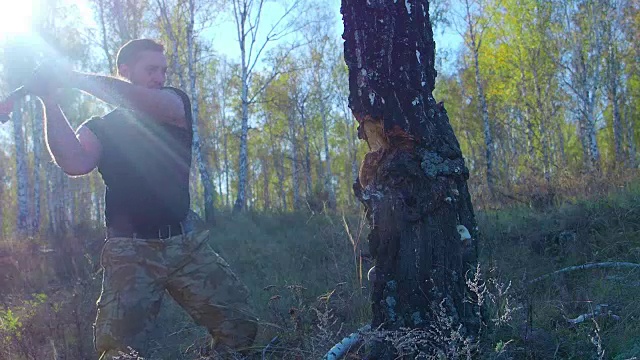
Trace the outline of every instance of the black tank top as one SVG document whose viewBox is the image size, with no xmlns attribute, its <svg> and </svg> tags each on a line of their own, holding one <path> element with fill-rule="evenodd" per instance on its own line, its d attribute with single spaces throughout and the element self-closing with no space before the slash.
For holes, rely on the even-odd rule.
<svg viewBox="0 0 640 360">
<path fill-rule="evenodd" d="M 105 183 L 105 219 L 107 227 L 139 233 L 149 233 L 168 225 L 177 226 L 187 215 L 190 207 L 189 184 L 189 175 L 191 164 L 192 128 L 191 108 L 188 96 L 181 90 L 174 88 L 168 88 L 179 94 L 183 100 L 187 116 L 188 130 L 155 120 L 144 114 L 126 109 L 119 108 L 101 117 L 93 117 L 84 124 L 98 137 L 103 151 L 97 168 Z"/>
</svg>

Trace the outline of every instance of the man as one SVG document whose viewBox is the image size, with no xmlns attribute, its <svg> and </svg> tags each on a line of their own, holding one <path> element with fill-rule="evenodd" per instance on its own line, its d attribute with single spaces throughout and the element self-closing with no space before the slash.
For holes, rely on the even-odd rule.
<svg viewBox="0 0 640 360">
<path fill-rule="evenodd" d="M 106 184 L 105 211 L 107 235 L 101 256 L 103 271 L 102 291 L 97 303 L 97 315 L 94 326 L 94 343 L 101 359 L 110 359 L 131 347 L 143 356 L 146 349 L 147 333 L 159 311 L 164 292 L 168 292 L 190 315 L 197 323 L 208 328 L 216 350 L 239 350 L 250 346 L 257 333 L 257 319 L 249 313 L 247 304 L 248 290 L 233 273 L 226 262 L 207 245 L 208 231 L 187 231 L 185 220 L 190 208 L 189 183 L 192 139 L 191 108 L 188 96 L 180 89 L 164 87 L 167 65 L 163 46 L 149 39 L 131 40 L 121 47 L 117 56 L 118 73 L 124 80 L 114 77 L 85 74 L 61 68 L 37 71 L 26 85 L 27 90 L 41 99 L 45 109 L 45 126 L 47 146 L 56 163 L 70 176 L 84 175 L 97 168 Z M 74 132 L 55 99 L 56 89 L 63 87 L 76 88 L 118 107 L 102 117 L 94 117 L 84 123 Z"/>
</svg>

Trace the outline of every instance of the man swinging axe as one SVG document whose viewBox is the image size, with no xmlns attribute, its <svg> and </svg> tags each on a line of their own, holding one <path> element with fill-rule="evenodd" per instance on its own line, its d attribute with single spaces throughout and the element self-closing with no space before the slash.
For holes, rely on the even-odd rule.
<svg viewBox="0 0 640 360">
<path fill-rule="evenodd" d="M 182 90 L 164 86 L 167 64 L 163 46 L 150 39 L 136 39 L 128 42 L 119 49 L 116 60 L 119 77 L 84 74 L 62 67 L 38 68 L 22 90 L 39 97 L 45 109 L 46 144 L 55 162 L 67 175 L 76 176 L 87 174 L 97 167 L 105 183 L 105 214 L 107 233 L 100 260 L 103 268 L 102 292 L 97 302 L 97 314 L 94 326 L 94 343 L 100 359 L 110 359 L 131 347 L 144 357 L 150 328 L 159 311 L 165 290 L 188 312 L 195 322 L 207 328 L 212 336 L 214 349 L 219 353 L 246 350 L 253 342 L 257 332 L 257 318 L 251 314 L 248 304 L 248 289 L 231 270 L 226 262 L 207 245 L 208 230 L 189 231 L 184 223 L 190 206 L 189 183 L 192 139 L 191 108 L 189 97 Z M 74 132 L 56 100 L 56 90 L 64 87 L 79 89 L 115 106 L 107 115 L 91 117 Z"/>
</svg>

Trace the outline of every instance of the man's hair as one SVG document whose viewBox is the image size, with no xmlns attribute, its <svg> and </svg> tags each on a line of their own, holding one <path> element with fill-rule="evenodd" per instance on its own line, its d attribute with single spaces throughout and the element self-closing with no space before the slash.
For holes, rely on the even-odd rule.
<svg viewBox="0 0 640 360">
<path fill-rule="evenodd" d="M 151 51 L 164 52 L 164 46 L 156 41 L 149 39 L 135 39 L 129 41 L 119 48 L 116 58 L 116 66 L 119 70 L 120 65 L 126 64 L 129 65 L 133 65 L 137 60 L 140 53 L 144 51 Z"/>
</svg>

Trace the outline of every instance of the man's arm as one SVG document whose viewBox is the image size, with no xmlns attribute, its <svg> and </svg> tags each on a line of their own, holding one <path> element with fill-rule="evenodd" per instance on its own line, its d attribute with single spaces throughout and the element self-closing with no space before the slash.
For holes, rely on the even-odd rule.
<svg viewBox="0 0 640 360">
<path fill-rule="evenodd" d="M 76 135 L 56 101 L 49 97 L 41 98 L 45 112 L 45 138 L 48 149 L 55 161 L 66 174 L 73 176 L 77 176 L 86 174 L 92 171 L 97 165 L 99 161 L 101 152 L 101 145 L 97 137 L 85 126 L 81 126 L 78 130 Z"/>
<path fill-rule="evenodd" d="M 185 105 L 179 95 L 173 91 L 168 89 L 152 89 L 137 85 L 132 84 L 114 77 L 76 72 L 72 71 L 72 75 L 71 86 L 77 88 L 98 98 L 110 104 L 143 112 L 160 121 L 184 128 L 188 127 L 185 110 Z"/>
</svg>

